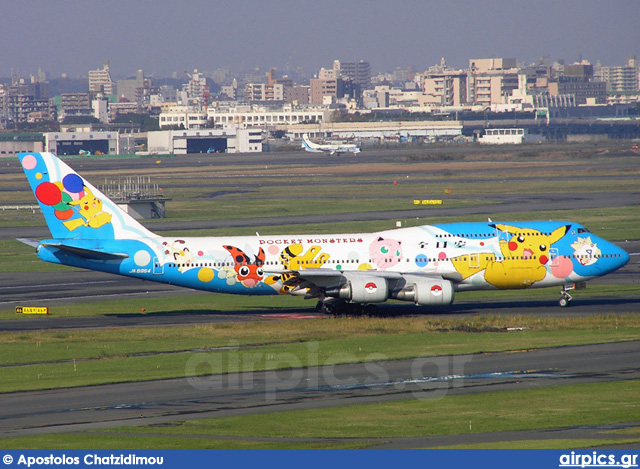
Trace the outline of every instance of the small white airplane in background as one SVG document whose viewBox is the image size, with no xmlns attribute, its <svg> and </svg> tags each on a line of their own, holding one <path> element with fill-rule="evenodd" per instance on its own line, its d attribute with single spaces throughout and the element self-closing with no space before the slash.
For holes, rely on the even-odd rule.
<svg viewBox="0 0 640 469">
<path fill-rule="evenodd" d="M 309 138 L 308 134 L 304 134 L 302 138 L 302 146 L 306 151 L 313 152 L 328 152 L 330 155 L 343 153 L 346 152 L 351 152 L 355 154 L 360 152 L 361 150 L 359 146 L 355 144 L 347 144 L 343 143 L 335 144 L 319 144 L 312 142 Z"/>
</svg>

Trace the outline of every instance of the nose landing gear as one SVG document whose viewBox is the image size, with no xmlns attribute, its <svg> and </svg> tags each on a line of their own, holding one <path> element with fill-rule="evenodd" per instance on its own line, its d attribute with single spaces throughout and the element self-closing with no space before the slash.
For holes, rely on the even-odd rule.
<svg viewBox="0 0 640 469">
<path fill-rule="evenodd" d="M 563 289 L 561 292 L 561 297 L 559 300 L 559 306 L 562 307 L 566 307 L 570 306 L 570 303 L 572 299 L 571 295 L 566 291 Z"/>
<path fill-rule="evenodd" d="M 570 306 L 571 301 L 573 297 L 567 292 L 575 289 L 577 290 L 586 288 L 585 282 L 578 282 L 580 283 L 567 284 L 563 285 L 562 289 L 560 293 L 561 296 L 558 303 L 562 307 L 566 307 Z"/>
</svg>

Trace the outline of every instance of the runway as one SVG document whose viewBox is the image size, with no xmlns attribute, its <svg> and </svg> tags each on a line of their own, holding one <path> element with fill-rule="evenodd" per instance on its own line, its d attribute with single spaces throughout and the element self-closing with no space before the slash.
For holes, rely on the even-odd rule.
<svg viewBox="0 0 640 469">
<path fill-rule="evenodd" d="M 341 365 L 328 365 L 299 369 L 195 377 L 190 373 L 211 358 L 206 354 L 194 355 L 185 361 L 185 378 L 168 380 L 0 395 L 0 438 L 59 432 L 77 432 L 135 425 L 150 425 L 200 418 L 274 412 L 410 399 L 431 399 L 462 394 L 533 388 L 558 385 L 640 379 L 640 341 L 616 343 L 565 347 L 508 353 L 496 353 L 422 358 Z"/>
</svg>

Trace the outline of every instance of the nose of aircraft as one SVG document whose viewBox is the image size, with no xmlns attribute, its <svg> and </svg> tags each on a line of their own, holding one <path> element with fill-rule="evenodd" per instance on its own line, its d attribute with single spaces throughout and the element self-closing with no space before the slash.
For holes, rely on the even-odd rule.
<svg viewBox="0 0 640 469">
<path fill-rule="evenodd" d="M 630 259 L 629 254 L 624 249 L 609 241 L 599 237 L 594 237 L 592 234 L 592 239 L 597 246 L 600 252 L 598 261 L 594 263 L 591 266 L 593 274 L 600 276 L 608 274 L 619 269 L 628 263 Z"/>
<path fill-rule="evenodd" d="M 616 246 L 619 251 L 619 255 L 620 255 L 619 259 L 620 263 L 618 268 L 622 267 L 628 263 L 630 259 L 630 255 L 623 249 L 619 247 Z"/>
<path fill-rule="evenodd" d="M 612 261 L 609 266 L 609 271 L 613 271 L 618 269 L 622 267 L 628 263 L 630 259 L 629 254 L 622 248 L 610 242 L 607 242 L 607 252 L 610 253 L 610 260 Z"/>
</svg>

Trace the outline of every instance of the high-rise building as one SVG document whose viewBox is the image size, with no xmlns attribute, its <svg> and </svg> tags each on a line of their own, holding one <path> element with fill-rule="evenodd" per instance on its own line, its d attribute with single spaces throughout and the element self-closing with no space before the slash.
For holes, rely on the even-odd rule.
<svg viewBox="0 0 640 469">
<path fill-rule="evenodd" d="M 91 104 L 90 93 L 62 93 L 61 98 L 60 113 L 59 117 L 63 120 L 68 117 L 88 116 L 92 116 L 93 112 Z"/>
<path fill-rule="evenodd" d="M 39 120 L 55 120 L 55 107 L 50 103 L 49 96 L 49 82 L 40 82 L 33 76 L 30 81 L 16 77 L 13 77 L 11 85 L 4 87 L 0 90 L 0 115 L 3 121 L 10 123 L 24 123 L 34 119 Z"/>
<path fill-rule="evenodd" d="M 627 66 L 609 67 L 601 67 L 601 79 L 607 83 L 607 92 L 637 92 L 640 88 L 640 70 L 637 64 L 637 60 L 635 58 L 630 59 Z"/>
<path fill-rule="evenodd" d="M 309 100 L 310 104 L 321 104 L 325 103 L 327 98 L 333 101 L 343 98 L 347 96 L 355 98 L 357 86 L 350 80 L 344 80 L 340 78 L 332 79 L 322 79 L 318 78 L 310 80 L 310 89 Z"/>
<path fill-rule="evenodd" d="M 338 60 L 334 60 L 334 69 L 336 72 L 336 78 L 341 78 L 350 80 L 362 89 L 364 89 L 371 85 L 371 68 L 369 63 L 364 61 L 356 62 L 342 62 Z"/>
<path fill-rule="evenodd" d="M 426 98 L 425 103 L 434 106 L 460 106 L 466 104 L 467 100 L 467 76 L 468 74 L 466 70 L 456 70 L 447 66 L 443 57 L 440 64 L 429 68 L 423 73 L 419 75 L 418 82 Z"/>
<path fill-rule="evenodd" d="M 106 60 L 103 65 L 102 69 L 89 71 L 89 92 L 94 94 L 103 93 L 106 95 L 113 95 L 115 91 L 114 88 L 114 84 L 111 78 L 109 67 L 109 61 Z"/>
<path fill-rule="evenodd" d="M 471 59 L 469 62 L 469 67 L 467 84 L 468 90 L 467 94 L 469 103 L 478 105 L 487 106 L 494 104 L 500 104 L 506 102 L 506 97 L 511 95 L 514 90 L 518 89 L 519 80 L 518 76 L 519 72 L 515 58 L 491 58 L 489 59 Z"/>
</svg>

